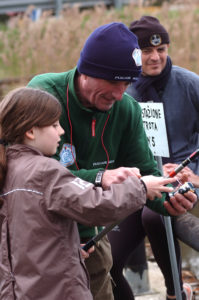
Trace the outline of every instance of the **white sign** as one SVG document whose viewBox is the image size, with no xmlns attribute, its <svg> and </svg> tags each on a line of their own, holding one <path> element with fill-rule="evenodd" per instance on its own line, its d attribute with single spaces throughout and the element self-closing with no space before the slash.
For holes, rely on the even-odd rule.
<svg viewBox="0 0 199 300">
<path fill-rule="evenodd" d="M 162 103 L 146 102 L 148 103 L 139 103 L 142 109 L 142 116 L 144 128 L 146 133 L 150 149 L 151 149 L 154 156 L 169 157 L 170 157 L 166 130 L 165 119 L 163 105 Z"/>
</svg>

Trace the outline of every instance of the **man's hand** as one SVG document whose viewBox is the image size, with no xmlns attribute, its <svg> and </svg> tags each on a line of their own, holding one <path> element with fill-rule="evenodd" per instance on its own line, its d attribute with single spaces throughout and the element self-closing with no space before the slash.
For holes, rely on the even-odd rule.
<svg viewBox="0 0 199 300">
<path fill-rule="evenodd" d="M 176 176 L 178 180 L 182 183 L 186 182 L 187 181 L 191 182 L 194 186 L 194 187 L 198 188 L 199 186 L 199 176 L 194 173 L 190 168 L 186 166 L 186 167 L 181 170 Z M 163 166 L 164 177 L 165 176 L 167 177 L 171 171 L 172 171 L 179 166 L 178 165 L 173 163 L 168 163 Z"/>
<path fill-rule="evenodd" d="M 177 192 L 174 196 L 170 198 L 170 203 L 167 201 L 164 202 L 164 205 L 170 215 L 174 216 L 178 216 L 192 209 L 197 200 L 197 195 L 192 192 L 188 192 L 184 194 L 183 195 L 178 193 Z"/>
<path fill-rule="evenodd" d="M 130 176 L 135 176 L 139 178 L 141 177 L 141 175 L 139 170 L 140 169 L 136 168 L 121 167 L 116 169 L 110 170 L 106 170 L 103 175 L 102 180 L 102 185 L 103 189 L 108 189 L 112 183 L 120 183 L 122 182 Z"/>
</svg>

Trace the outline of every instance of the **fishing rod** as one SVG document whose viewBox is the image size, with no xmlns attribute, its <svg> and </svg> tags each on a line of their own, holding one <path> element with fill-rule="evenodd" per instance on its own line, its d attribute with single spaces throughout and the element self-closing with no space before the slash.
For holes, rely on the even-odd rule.
<svg viewBox="0 0 199 300">
<path fill-rule="evenodd" d="M 110 225 L 105 227 L 102 231 L 88 241 L 82 248 L 84 251 L 88 251 L 92 246 L 96 245 L 98 241 L 102 238 L 108 233 L 116 226 L 120 224 L 124 219 L 123 220 L 117 221 L 114 223 Z"/>
<path fill-rule="evenodd" d="M 198 155 L 199 157 L 199 149 L 198 149 L 195 151 L 187 158 L 176 168 L 171 172 L 170 173 L 167 177 L 169 178 L 174 177 L 178 173 L 186 166 L 191 162 L 195 160 L 197 157 Z"/>
<path fill-rule="evenodd" d="M 116 221 L 116 222 L 110 225 L 105 227 L 101 232 L 89 240 L 82 248 L 84 251 L 88 251 L 92 246 L 96 245 L 98 241 L 108 233 L 116 226 L 120 224 L 124 219 L 122 220 Z M 168 178 L 174 177 L 178 173 L 186 166 L 191 162 L 195 160 L 199 155 L 199 149 L 198 149 L 195 151 L 187 158 L 176 168 L 171 172 L 170 173 L 167 177 Z"/>
<path fill-rule="evenodd" d="M 163 216 L 163 217 L 167 239 L 169 254 L 171 266 L 173 280 L 175 293 L 176 297 L 177 300 L 182 300 L 182 294 L 180 284 L 179 273 L 176 256 L 175 249 L 173 234 L 173 232 L 171 222 L 171 217 L 169 216 Z M 191 162 L 195 160 L 199 154 L 199 149 L 198 149 L 194 152 L 187 158 L 176 168 L 171 172 L 169 174 L 166 178 L 173 177 L 178 173 Z M 188 185 L 185 184 L 181 186 L 178 190 L 170 194 L 169 196 L 173 196 L 178 192 L 182 194 L 190 190 L 194 191 L 194 187 L 193 189 L 191 183 L 187 183 Z M 162 161 L 160 157 L 156 157 L 156 158 L 160 172 L 163 174 Z"/>
</svg>

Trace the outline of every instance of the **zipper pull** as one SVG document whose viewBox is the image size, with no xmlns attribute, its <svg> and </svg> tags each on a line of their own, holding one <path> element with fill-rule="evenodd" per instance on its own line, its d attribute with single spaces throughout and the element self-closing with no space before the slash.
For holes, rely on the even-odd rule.
<svg viewBox="0 0 199 300">
<path fill-rule="evenodd" d="M 91 131 L 92 129 L 92 137 L 95 137 L 95 130 L 96 120 L 94 117 L 92 120 Z"/>
</svg>

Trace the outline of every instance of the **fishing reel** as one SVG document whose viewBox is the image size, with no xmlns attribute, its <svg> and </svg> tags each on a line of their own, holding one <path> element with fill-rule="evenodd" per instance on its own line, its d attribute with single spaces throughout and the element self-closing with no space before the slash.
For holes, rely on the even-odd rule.
<svg viewBox="0 0 199 300">
<path fill-rule="evenodd" d="M 196 191 L 192 183 L 190 182 L 185 182 L 184 184 L 178 187 L 177 188 L 176 190 L 170 193 L 169 192 L 169 197 L 171 197 L 178 193 L 183 194 L 184 194 L 190 191 L 191 192 L 195 193 L 196 195 Z"/>
</svg>

